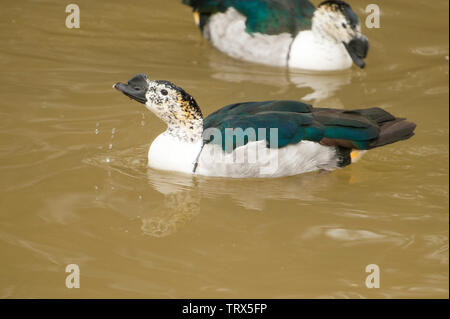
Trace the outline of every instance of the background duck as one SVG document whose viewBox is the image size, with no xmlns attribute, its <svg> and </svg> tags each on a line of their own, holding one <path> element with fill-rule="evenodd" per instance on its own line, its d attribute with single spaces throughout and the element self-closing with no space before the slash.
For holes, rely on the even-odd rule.
<svg viewBox="0 0 450 319">
<path fill-rule="evenodd" d="M 204 118 L 202 113 L 194 98 L 179 87 L 168 81 L 150 81 L 145 74 L 138 74 L 126 83 L 116 83 L 113 87 L 144 105 L 167 124 L 167 130 L 153 141 L 148 154 L 149 166 L 157 169 L 211 176 L 234 177 L 276 177 L 293 175 L 318 170 L 332 170 L 351 164 L 357 150 L 367 150 L 413 137 L 416 125 L 394 116 L 379 108 L 374 108 L 349 111 L 323 108 L 314 108 L 310 105 L 295 101 L 272 101 L 239 103 L 226 106 Z M 254 139 L 243 134 L 249 129 L 256 132 Z M 242 129 L 241 133 L 231 135 L 226 132 L 230 129 Z M 236 161 L 238 153 L 244 155 L 245 161 Z M 210 134 L 213 130 L 221 135 Z"/>
<path fill-rule="evenodd" d="M 275 1 L 265 0 L 182 0 L 183 3 L 193 8 L 195 21 L 202 31 L 203 35 L 219 50 L 237 59 L 269 65 L 309 70 L 326 71 L 348 69 L 354 63 L 361 68 L 365 67 L 364 59 L 367 54 L 369 47 L 368 39 L 362 34 L 358 17 L 348 4 L 343 1 L 337 0 L 324 1 L 316 8 L 307 0 L 279 0 Z"/>
</svg>

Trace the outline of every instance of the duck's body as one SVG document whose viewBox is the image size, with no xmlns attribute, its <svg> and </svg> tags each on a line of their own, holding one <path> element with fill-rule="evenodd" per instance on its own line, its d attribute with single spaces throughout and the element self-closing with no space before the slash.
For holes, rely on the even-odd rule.
<svg viewBox="0 0 450 319">
<path fill-rule="evenodd" d="M 205 37 L 219 50 L 237 59 L 274 66 L 310 70 L 323 71 L 340 70 L 350 68 L 354 62 L 360 67 L 365 67 L 363 60 L 366 56 L 368 48 L 368 41 L 360 32 L 359 22 L 356 15 L 347 4 L 341 1 L 327 1 L 321 4 L 317 9 L 307 0 L 281 0 L 277 1 L 259 0 L 240 1 L 236 0 L 183 0 L 184 3 L 193 7 L 195 19 Z"/>
<path fill-rule="evenodd" d="M 321 169 L 326 170 L 333 170 L 344 166 L 343 157 L 349 155 L 338 148 L 323 146 L 318 143 L 307 141 L 302 141 L 297 144 L 275 149 L 267 148 L 265 141 L 255 141 L 242 146 L 237 150 L 231 153 L 227 153 L 219 146 L 215 144 L 207 144 L 202 147 L 202 142 L 190 142 L 180 141 L 165 132 L 157 137 L 153 142 L 148 153 L 148 165 L 155 169 L 207 176 L 241 178 L 275 177 L 296 175 Z M 236 152 L 244 154 L 243 161 L 236 161 Z M 250 161 L 245 159 L 253 156 L 257 161 Z"/>
<path fill-rule="evenodd" d="M 272 101 L 240 103 L 229 105 L 203 118 L 201 111 L 194 99 L 182 89 L 166 81 L 151 81 L 144 75 L 138 75 L 125 84 L 117 83 L 114 87 L 126 95 L 143 103 L 154 113 L 168 124 L 168 129 L 154 140 L 149 151 L 149 166 L 157 169 L 209 176 L 236 177 L 277 177 L 294 175 L 317 170 L 332 170 L 352 164 L 352 151 L 364 151 L 409 138 L 414 135 L 415 124 L 400 119 L 379 108 L 364 109 L 350 111 L 321 108 L 314 108 L 310 105 L 295 101 Z"/>
</svg>

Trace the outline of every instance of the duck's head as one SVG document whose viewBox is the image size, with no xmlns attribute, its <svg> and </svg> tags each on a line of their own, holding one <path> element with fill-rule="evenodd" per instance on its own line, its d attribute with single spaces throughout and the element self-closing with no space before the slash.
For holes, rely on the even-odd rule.
<svg viewBox="0 0 450 319">
<path fill-rule="evenodd" d="M 170 126 L 173 125 L 183 126 L 185 125 L 189 127 L 193 125 L 193 122 L 201 122 L 203 118 L 202 113 L 194 98 L 181 88 L 168 81 L 157 80 L 153 81 L 148 78 L 145 74 L 138 74 L 129 80 L 127 84 L 118 82 L 113 87 L 127 96 L 145 105 L 147 109 L 151 111 L 155 114 Z"/>
<path fill-rule="evenodd" d="M 343 1 L 337 0 L 328 0 L 321 3 L 315 11 L 312 22 L 312 28 L 314 32 L 322 36 L 343 44 L 348 52 L 353 61 L 358 67 L 363 68 L 365 67 L 364 57 L 366 58 L 369 48 L 369 44 L 368 40 L 361 32 L 361 26 L 357 15 L 348 4 Z"/>
</svg>

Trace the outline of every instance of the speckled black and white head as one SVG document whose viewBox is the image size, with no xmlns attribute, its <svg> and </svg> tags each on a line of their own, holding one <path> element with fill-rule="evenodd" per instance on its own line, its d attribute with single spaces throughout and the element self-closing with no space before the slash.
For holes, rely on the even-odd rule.
<svg viewBox="0 0 450 319">
<path fill-rule="evenodd" d="M 343 1 L 337 0 L 329 0 L 321 3 L 315 11 L 313 17 L 312 28 L 315 33 L 332 40 L 343 43 L 354 63 L 361 68 L 364 68 L 365 64 L 364 59 L 367 55 L 369 48 L 369 43 L 367 38 L 361 34 L 361 26 L 357 15 L 348 4 Z"/>
<path fill-rule="evenodd" d="M 121 83 L 116 83 L 114 87 L 129 97 L 145 105 L 147 109 L 151 111 L 161 119 L 168 125 L 168 133 L 176 136 L 186 141 L 193 142 L 200 138 L 203 131 L 203 118 L 202 113 L 194 98 L 181 88 L 170 82 L 161 80 L 152 81 L 144 74 L 138 74 L 129 80 L 127 84 Z"/>
<path fill-rule="evenodd" d="M 148 109 L 156 114 L 163 119 L 167 118 L 170 120 L 186 121 L 199 120 L 203 119 L 202 113 L 194 98 L 180 87 L 168 81 L 158 80 L 156 81 L 148 81 L 148 88 L 146 96 L 147 100 L 146 105 Z"/>
</svg>

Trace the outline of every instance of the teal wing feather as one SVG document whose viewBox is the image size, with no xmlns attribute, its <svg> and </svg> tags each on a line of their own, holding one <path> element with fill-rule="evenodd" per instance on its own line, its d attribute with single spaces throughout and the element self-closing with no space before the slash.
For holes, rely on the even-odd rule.
<svg viewBox="0 0 450 319">
<path fill-rule="evenodd" d="M 213 143 L 222 146 L 223 150 L 230 152 L 237 147 L 247 144 L 249 139 L 245 131 L 250 128 L 254 132 L 256 140 L 265 140 L 268 147 L 276 147 L 281 148 L 304 140 L 311 141 L 331 146 L 338 146 L 365 150 L 380 145 L 379 141 L 381 129 L 387 123 L 394 122 L 399 120 L 387 112 L 379 108 L 349 111 L 323 108 L 314 108 L 310 105 L 295 101 L 267 101 L 265 102 L 252 102 L 233 104 L 225 107 L 213 113 L 204 119 L 204 128 L 207 133 L 204 137 L 205 143 Z M 278 134 L 277 145 L 271 145 L 270 134 L 270 128 L 277 129 Z M 220 132 L 220 138 L 216 138 L 212 135 L 208 136 L 212 127 Z M 226 129 L 243 129 L 232 135 L 232 130 Z"/>
<path fill-rule="evenodd" d="M 225 12 L 228 8 L 233 7 L 247 18 L 246 22 L 247 32 L 252 33 L 258 32 L 259 33 L 274 35 L 286 32 L 297 34 L 299 31 L 311 28 L 311 22 L 315 7 L 307 0 L 182 0 L 183 3 L 192 7 L 195 11 L 199 12 L 203 19 L 207 18 L 214 13 Z"/>
</svg>

